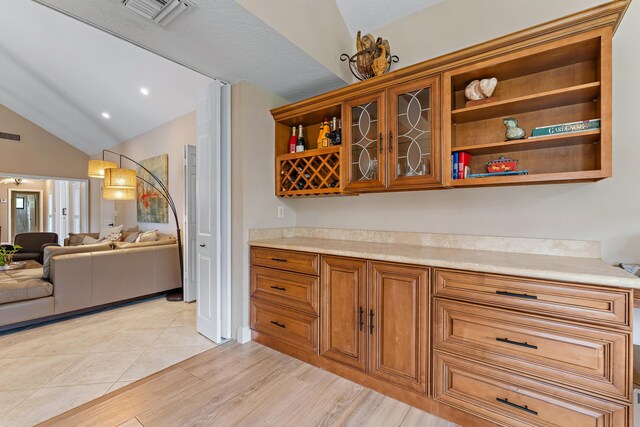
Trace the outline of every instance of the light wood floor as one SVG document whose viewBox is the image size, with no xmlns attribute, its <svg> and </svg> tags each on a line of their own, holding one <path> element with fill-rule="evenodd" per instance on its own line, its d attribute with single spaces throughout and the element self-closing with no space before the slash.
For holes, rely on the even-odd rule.
<svg viewBox="0 0 640 427">
<path fill-rule="evenodd" d="M 349 425 L 455 427 L 456 425 L 354 383 L 253 342 L 241 345 L 233 341 L 207 351 L 56 417 L 42 424 L 46 426 L 186 426 L 235 425 L 258 426 L 312 426 Z"/>
</svg>

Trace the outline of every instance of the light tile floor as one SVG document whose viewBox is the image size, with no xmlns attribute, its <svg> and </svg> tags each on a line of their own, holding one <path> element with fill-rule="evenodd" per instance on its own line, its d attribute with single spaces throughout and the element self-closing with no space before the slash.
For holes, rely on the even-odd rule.
<svg viewBox="0 0 640 427">
<path fill-rule="evenodd" d="M 168 302 L 162 297 L 129 304 L 67 319 L 47 323 L 12 332 L 0 333 L 0 426 L 31 426 L 72 408 L 195 355 L 216 345 L 195 331 L 195 305 L 181 302 Z"/>
</svg>

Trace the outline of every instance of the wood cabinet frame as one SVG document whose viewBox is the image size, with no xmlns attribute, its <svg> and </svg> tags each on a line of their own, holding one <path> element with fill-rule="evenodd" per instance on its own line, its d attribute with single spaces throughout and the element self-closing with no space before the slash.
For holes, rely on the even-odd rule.
<svg viewBox="0 0 640 427">
<path fill-rule="evenodd" d="M 342 103 L 355 99 L 371 97 L 421 79 L 453 72 L 486 61 L 499 63 L 506 58 L 520 55 L 532 49 L 544 49 L 565 43 L 569 40 L 595 36 L 602 37 L 597 67 L 599 85 L 597 105 L 601 122 L 600 142 L 595 153 L 587 154 L 594 158 L 594 164 L 589 163 L 581 167 L 556 168 L 555 172 L 540 171 L 529 175 L 484 178 L 471 180 L 452 180 L 450 163 L 451 145 L 451 116 L 452 110 L 450 88 L 445 76 L 442 80 L 442 97 L 438 107 L 442 112 L 442 119 L 438 123 L 440 157 L 434 160 L 434 168 L 440 167 L 435 180 L 422 181 L 415 177 L 402 184 L 389 181 L 391 169 L 380 171 L 380 182 L 375 185 L 360 183 L 349 187 L 346 166 L 349 162 L 343 159 L 341 175 L 347 187 L 340 195 L 359 193 L 447 188 L 597 181 L 611 176 L 612 126 L 611 115 L 611 53 L 612 37 L 631 0 L 617 0 L 474 46 L 409 66 L 393 72 L 308 99 L 277 108 L 271 111 L 276 123 L 276 156 L 286 153 L 284 146 L 292 125 L 301 124 L 310 126 L 312 137 L 318 126 L 317 122 L 325 115 L 343 114 L 343 134 L 347 129 L 347 110 Z M 598 136 L 592 133 L 584 140 L 573 138 L 552 138 L 548 140 L 540 139 L 540 146 L 552 150 L 569 148 L 577 144 L 588 148 L 590 142 Z M 562 103 L 565 95 L 587 96 L 597 88 L 586 86 L 553 93 L 541 94 L 552 110 L 555 100 Z M 526 144 L 512 143 L 505 152 L 523 150 Z M 383 145 L 387 146 L 388 133 L 385 128 Z M 529 102 L 526 98 L 517 102 Z M 346 148 L 344 158 L 349 157 Z M 387 180 L 382 179 L 384 172 Z"/>
</svg>

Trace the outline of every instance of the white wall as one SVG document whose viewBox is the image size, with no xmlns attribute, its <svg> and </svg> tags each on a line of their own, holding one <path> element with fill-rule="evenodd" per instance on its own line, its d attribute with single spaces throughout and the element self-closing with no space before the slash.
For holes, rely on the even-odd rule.
<svg viewBox="0 0 640 427">
<path fill-rule="evenodd" d="M 196 145 L 196 135 L 195 112 L 193 112 L 175 119 L 139 136 L 111 148 L 112 151 L 126 155 L 139 162 L 148 158 L 163 154 L 168 154 L 169 182 L 168 188 L 176 206 L 181 229 L 184 221 L 184 179 L 183 148 L 185 144 Z M 136 201 L 119 201 L 115 202 L 102 200 L 100 196 L 100 181 L 91 179 L 92 189 L 90 199 L 92 204 L 91 215 L 91 231 L 99 231 L 100 227 L 114 221 L 118 224 L 124 224 L 125 228 L 134 226 L 138 224 L 142 230 L 157 229 L 159 232 L 176 235 L 176 225 L 169 207 L 169 224 L 151 223 L 137 223 Z M 110 210 L 104 208 L 114 203 L 117 216 L 113 221 L 104 214 Z M 136 169 L 136 165 L 124 159 L 122 167 Z M 112 154 L 107 154 L 105 158 L 109 160 L 118 161 Z M 103 214 L 101 219 L 101 210 Z"/>
<path fill-rule="evenodd" d="M 248 230 L 254 228 L 268 228 L 296 226 L 296 215 L 290 206 L 290 201 L 278 199 L 274 194 L 274 149 L 273 136 L 275 131 L 274 123 L 269 110 L 285 103 L 283 99 L 247 82 L 243 81 L 232 85 L 232 253 L 232 330 L 235 339 L 238 328 L 247 328 L 249 324 L 249 277 Z M 285 208 L 285 218 L 277 218 L 277 209 L 280 205 Z"/>
<path fill-rule="evenodd" d="M 392 52 L 400 58 L 399 62 L 393 65 L 394 70 L 486 41 L 526 28 L 577 12 L 604 3 L 604 0 L 472 0 L 446 0 L 372 31 L 373 36 L 382 37 L 389 40 Z"/>
</svg>

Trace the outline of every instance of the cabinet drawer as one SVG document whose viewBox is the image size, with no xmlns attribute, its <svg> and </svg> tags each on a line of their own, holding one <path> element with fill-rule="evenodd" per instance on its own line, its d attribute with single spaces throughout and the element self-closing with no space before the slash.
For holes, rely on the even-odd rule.
<svg viewBox="0 0 640 427">
<path fill-rule="evenodd" d="M 310 253 L 296 252 L 291 251 L 256 247 L 252 247 L 250 253 L 250 262 L 255 265 L 270 267 L 295 272 L 314 275 L 319 275 L 319 255 Z"/>
<path fill-rule="evenodd" d="M 502 425 L 515 426 L 560 426 L 575 427 L 579 426 L 618 427 L 628 426 L 630 414 L 630 406 L 595 398 L 516 375 L 458 357 L 435 352 L 434 365 L 435 382 L 434 399 Z"/>
<path fill-rule="evenodd" d="M 286 309 L 253 299 L 251 299 L 251 311 L 250 315 L 251 327 L 255 331 L 269 335 L 291 345 L 317 354 L 318 344 L 318 317 L 313 315 L 293 311 Z"/>
<path fill-rule="evenodd" d="M 535 376 L 543 380 L 582 389 L 589 393 L 603 394 L 617 398 L 630 399 L 631 385 L 628 364 L 631 348 L 631 335 L 623 332 L 615 332 L 568 324 L 552 320 L 464 303 L 436 299 L 434 304 L 435 320 L 434 348 L 474 358 L 481 361 Z"/>
<path fill-rule="evenodd" d="M 284 305 L 290 308 L 305 311 L 315 315 L 318 315 L 318 278 L 312 276 L 280 271 L 267 268 L 251 266 L 251 296 L 262 300 Z"/>
<path fill-rule="evenodd" d="M 606 323 L 618 326 L 630 327 L 631 292 L 623 289 L 607 289 L 590 286 L 495 275 L 438 269 L 435 273 L 434 295 L 474 302 L 479 302 L 493 306 L 518 309 L 538 314 L 544 314 L 569 319 L 587 321 L 593 323 Z"/>
</svg>

